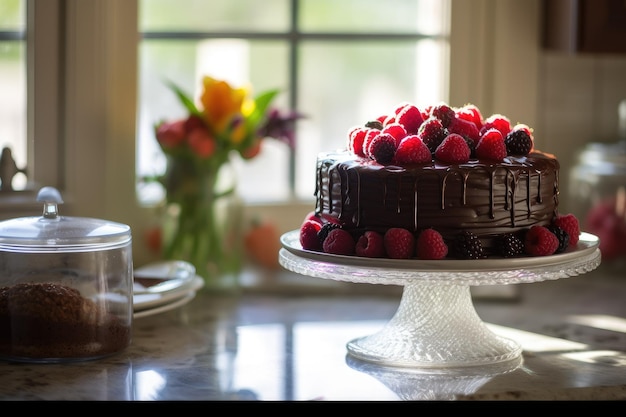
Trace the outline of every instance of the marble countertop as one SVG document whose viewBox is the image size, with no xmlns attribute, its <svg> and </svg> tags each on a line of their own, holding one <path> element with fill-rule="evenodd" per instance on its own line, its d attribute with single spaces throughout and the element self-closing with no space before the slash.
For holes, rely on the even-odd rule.
<svg viewBox="0 0 626 417">
<path fill-rule="evenodd" d="M 134 320 L 132 344 L 121 353 L 100 360 L 66 364 L 36 364 L 0 362 L 0 400 L 21 400 L 205 401 L 214 400 L 313 401 L 482 400 L 626 400 L 626 279 L 621 272 L 600 269 L 578 277 L 528 284 L 516 284 L 513 296 L 500 298 L 476 297 L 473 302 L 477 313 L 493 332 L 516 341 L 523 349 L 521 364 L 511 369 L 489 370 L 478 367 L 471 370 L 448 370 L 442 372 L 380 367 L 354 359 L 346 350 L 346 343 L 356 338 L 377 332 L 391 319 L 398 308 L 402 287 L 381 288 L 367 284 L 318 285 L 320 280 L 283 273 L 273 281 L 274 290 L 256 291 L 246 287 L 240 295 L 233 297 L 218 297 L 201 291 L 190 303 L 173 310 Z"/>
</svg>

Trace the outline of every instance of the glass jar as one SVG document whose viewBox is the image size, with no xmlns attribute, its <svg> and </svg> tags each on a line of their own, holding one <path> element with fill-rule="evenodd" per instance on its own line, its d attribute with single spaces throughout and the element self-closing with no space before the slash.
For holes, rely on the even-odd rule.
<svg viewBox="0 0 626 417">
<path fill-rule="evenodd" d="M 571 170 L 570 177 L 569 202 L 573 212 L 579 219 L 582 230 L 594 234 L 600 238 L 600 248 L 602 255 L 602 264 L 621 269 L 626 262 L 626 99 L 620 103 L 618 110 L 619 118 L 619 141 L 612 143 L 590 143 L 579 152 L 577 163 Z"/>
<path fill-rule="evenodd" d="M 63 202 L 58 191 L 51 187 L 44 187 L 39 192 L 37 200 L 43 203 L 43 216 L 23 217 L 0 222 L 0 357 L 11 361 L 34 362 L 57 362 L 80 361 L 104 357 L 121 351 L 130 344 L 133 309 L 133 270 L 130 227 L 123 224 L 90 218 L 60 216 L 57 205 Z"/>
</svg>

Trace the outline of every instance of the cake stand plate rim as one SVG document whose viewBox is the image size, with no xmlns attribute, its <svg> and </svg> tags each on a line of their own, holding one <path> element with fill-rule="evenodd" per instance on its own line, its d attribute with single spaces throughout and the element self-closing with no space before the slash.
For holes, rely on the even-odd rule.
<svg viewBox="0 0 626 417">
<path fill-rule="evenodd" d="M 407 259 L 371 258 L 356 256 L 330 254 L 303 249 L 299 241 L 299 230 L 293 230 L 283 234 L 280 238 L 281 246 L 294 255 L 311 260 L 332 263 L 341 265 L 368 268 L 379 268 L 399 270 L 410 270 L 424 272 L 469 272 L 492 271 L 544 267 L 563 264 L 594 252 L 599 246 L 599 238 L 591 233 L 581 232 L 576 248 L 570 248 L 559 254 L 545 256 L 510 258 L 458 260 L 429 260 Z"/>
</svg>

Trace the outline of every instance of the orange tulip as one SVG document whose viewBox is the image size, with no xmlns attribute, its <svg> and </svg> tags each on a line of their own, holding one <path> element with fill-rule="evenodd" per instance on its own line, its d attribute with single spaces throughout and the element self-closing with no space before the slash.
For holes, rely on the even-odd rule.
<svg viewBox="0 0 626 417">
<path fill-rule="evenodd" d="M 225 81 L 215 79 L 206 75 L 203 79 L 203 85 L 204 89 L 202 94 L 200 100 L 204 109 L 203 112 L 208 123 L 217 135 L 225 130 L 236 115 L 242 114 L 242 106 L 248 94 L 247 88 L 232 88 L 230 84 Z"/>
</svg>

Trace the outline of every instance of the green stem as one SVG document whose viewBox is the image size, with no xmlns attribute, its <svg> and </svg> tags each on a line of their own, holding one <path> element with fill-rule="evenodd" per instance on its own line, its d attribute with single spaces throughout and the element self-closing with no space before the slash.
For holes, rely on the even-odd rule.
<svg viewBox="0 0 626 417">
<path fill-rule="evenodd" d="M 202 276 L 209 282 L 222 272 L 235 272 L 240 264 L 238 249 L 238 242 L 234 242 L 235 249 L 229 245 L 229 252 L 224 252 L 224 247 L 232 242 L 226 243 L 225 239 L 233 237 L 223 232 L 234 224 L 218 218 L 221 200 L 233 195 L 236 190 L 235 186 L 222 190 L 218 190 L 218 177 L 220 168 L 224 164 L 216 160 L 213 164 L 190 170 L 188 165 L 180 166 L 172 166 L 172 177 L 178 180 L 176 186 L 168 196 L 172 201 L 168 202 L 178 205 L 179 211 L 170 238 L 165 240 L 163 256 L 167 259 L 178 259 L 190 261 L 196 267 L 198 275 Z M 236 222 L 234 226 L 239 227 Z M 231 214 L 227 213 L 226 218 Z"/>
</svg>

